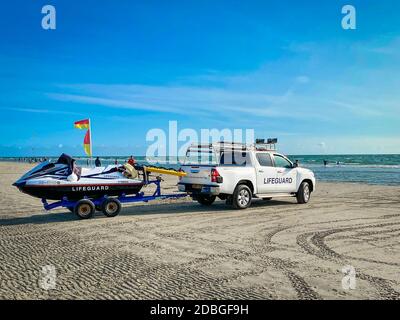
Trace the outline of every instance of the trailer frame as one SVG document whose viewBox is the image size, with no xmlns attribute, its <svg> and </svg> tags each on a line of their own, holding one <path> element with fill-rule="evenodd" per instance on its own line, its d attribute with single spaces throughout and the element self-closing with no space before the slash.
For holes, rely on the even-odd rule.
<svg viewBox="0 0 400 320">
<path fill-rule="evenodd" d="M 167 194 L 162 194 L 161 189 L 161 178 L 157 178 L 159 179 L 148 181 L 146 182 L 145 187 L 152 184 L 156 185 L 156 191 L 151 195 L 145 195 L 144 192 L 140 192 L 134 195 L 130 195 L 128 196 L 124 193 L 117 197 L 109 197 L 105 195 L 99 198 L 95 198 L 95 199 L 87 197 L 82 198 L 92 201 L 95 206 L 101 206 L 104 200 L 110 198 L 117 199 L 121 204 L 124 203 L 149 202 L 149 201 L 167 199 L 176 199 L 183 198 L 189 195 L 185 193 Z M 67 197 L 63 197 L 63 199 L 52 203 L 48 203 L 47 199 L 43 198 L 41 199 L 44 209 L 48 211 L 61 207 L 68 208 L 74 208 L 77 203 L 83 199 L 77 200 L 70 200 L 69 201 Z"/>
</svg>

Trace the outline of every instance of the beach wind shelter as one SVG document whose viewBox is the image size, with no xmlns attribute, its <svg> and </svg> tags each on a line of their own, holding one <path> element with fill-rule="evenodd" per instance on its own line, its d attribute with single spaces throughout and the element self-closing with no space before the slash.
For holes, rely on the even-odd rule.
<svg viewBox="0 0 400 320">
<path fill-rule="evenodd" d="M 91 134 L 90 119 L 83 119 L 85 120 L 81 120 L 74 123 L 74 127 L 80 129 L 85 129 L 87 130 L 84 138 L 83 145 L 85 153 L 90 157 L 92 157 L 92 143 Z"/>
</svg>

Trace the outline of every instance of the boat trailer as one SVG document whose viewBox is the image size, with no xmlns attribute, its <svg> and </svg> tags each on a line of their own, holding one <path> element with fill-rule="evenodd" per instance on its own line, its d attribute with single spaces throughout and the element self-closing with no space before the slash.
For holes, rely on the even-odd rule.
<svg viewBox="0 0 400 320">
<path fill-rule="evenodd" d="M 105 195 L 99 198 L 93 199 L 86 197 L 80 200 L 70 200 L 66 197 L 59 201 L 48 203 L 46 199 L 42 199 L 43 208 L 48 211 L 57 208 L 62 207 L 66 208 L 75 213 L 82 219 L 87 219 L 92 217 L 96 210 L 101 211 L 108 217 L 113 217 L 119 214 L 122 202 L 123 203 L 148 202 L 154 200 L 173 199 L 183 198 L 189 196 L 185 193 L 165 194 L 161 194 L 161 178 L 157 178 L 156 180 L 151 180 L 146 182 L 145 186 L 153 184 L 157 187 L 155 191 L 152 195 L 145 195 L 143 191 L 133 195 L 128 196 L 123 193 L 117 197 L 109 197 Z"/>
</svg>

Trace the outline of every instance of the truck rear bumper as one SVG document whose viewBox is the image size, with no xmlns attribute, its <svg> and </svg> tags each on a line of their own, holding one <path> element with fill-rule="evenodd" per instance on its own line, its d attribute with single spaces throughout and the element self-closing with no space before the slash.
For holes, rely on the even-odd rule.
<svg viewBox="0 0 400 320">
<path fill-rule="evenodd" d="M 186 192 L 190 194 L 202 194 L 215 195 L 219 195 L 220 193 L 220 188 L 219 186 L 211 185 L 202 185 L 190 184 L 178 183 L 178 190 L 182 192 Z"/>
</svg>

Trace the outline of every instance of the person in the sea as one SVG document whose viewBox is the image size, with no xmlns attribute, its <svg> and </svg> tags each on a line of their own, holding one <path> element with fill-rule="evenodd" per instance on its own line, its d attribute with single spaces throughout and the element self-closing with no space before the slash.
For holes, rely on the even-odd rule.
<svg viewBox="0 0 400 320">
<path fill-rule="evenodd" d="M 326 161 L 328 160 L 323 160 L 324 164 L 325 168 L 326 167 L 328 162 Z"/>
<path fill-rule="evenodd" d="M 95 165 L 96 167 L 100 167 L 101 166 L 101 162 L 99 158 L 100 157 L 96 157 L 95 161 Z"/>
</svg>

